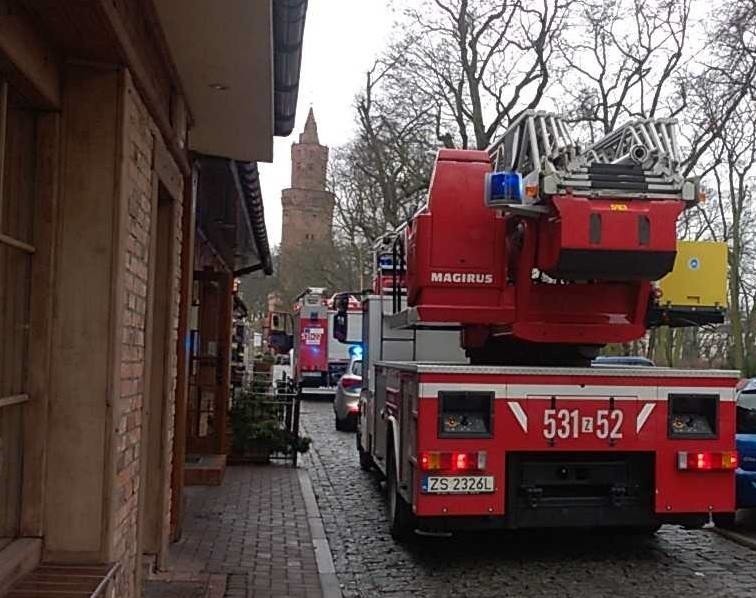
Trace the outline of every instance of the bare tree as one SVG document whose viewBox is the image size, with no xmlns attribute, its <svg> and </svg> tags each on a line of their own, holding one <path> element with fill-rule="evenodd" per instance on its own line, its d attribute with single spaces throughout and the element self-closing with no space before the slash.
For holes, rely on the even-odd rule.
<svg viewBox="0 0 756 598">
<path fill-rule="evenodd" d="M 619 0 L 612 2 L 601 0 L 579 0 L 573 7 L 573 18 L 564 36 L 560 37 L 556 45 L 560 59 L 567 67 L 559 89 L 570 99 L 567 120 L 585 125 L 591 141 L 595 141 L 624 121 L 634 117 L 674 116 L 684 109 L 686 102 L 683 73 L 686 65 L 686 47 L 690 16 L 690 0 Z"/>
<path fill-rule="evenodd" d="M 756 93 L 756 13 L 756 0 L 734 0 L 717 7 L 701 57 L 697 60 L 696 71 L 690 75 L 687 85 L 687 109 L 688 156 L 685 168 L 686 174 L 697 172 L 700 176 L 707 172 L 700 169 L 700 161 L 705 157 L 711 146 L 743 102 Z"/>
<path fill-rule="evenodd" d="M 437 140 L 449 147 L 486 149 L 494 136 L 523 110 L 537 106 L 543 97 L 551 80 L 550 63 L 555 41 L 562 32 L 572 0 L 420 0 L 403 10 L 405 35 L 392 51 L 392 56 L 402 67 L 403 85 L 418 89 L 425 105 L 435 110 Z"/>
<path fill-rule="evenodd" d="M 355 99 L 357 133 L 353 141 L 336 150 L 330 169 L 330 185 L 336 197 L 335 223 L 338 235 L 356 253 L 367 254 L 367 249 L 378 237 L 407 219 L 424 199 L 428 184 L 435 147 L 433 114 L 416 99 L 415 89 L 398 85 L 393 72 L 400 68 L 396 61 L 381 59 L 366 73 L 365 88 Z"/>
<path fill-rule="evenodd" d="M 382 234 L 410 217 L 424 199 L 437 145 L 486 148 L 494 134 L 524 109 L 538 105 L 550 80 L 548 65 L 555 38 L 562 29 L 569 0 L 516 1 L 492 0 L 417 0 L 401 10 L 402 35 L 366 74 L 365 88 L 356 99 L 357 133 L 353 141 L 336 151 L 331 170 L 331 185 L 337 198 L 336 226 L 345 242 L 350 244 L 355 252 L 362 251 Z"/>
</svg>

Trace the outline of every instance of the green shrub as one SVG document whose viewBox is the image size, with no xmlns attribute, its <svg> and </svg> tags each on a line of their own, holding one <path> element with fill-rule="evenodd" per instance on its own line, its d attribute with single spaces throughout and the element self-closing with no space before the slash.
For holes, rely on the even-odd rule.
<svg viewBox="0 0 756 598">
<path fill-rule="evenodd" d="M 269 395 L 270 388 L 267 380 L 256 379 L 236 400 L 231 411 L 231 419 L 233 434 L 233 449 L 238 454 L 244 454 L 250 452 L 253 448 L 266 447 L 272 452 L 289 454 L 293 451 L 303 453 L 310 449 L 311 439 L 305 436 L 298 436 L 285 429 L 279 415 L 284 406 Z"/>
</svg>

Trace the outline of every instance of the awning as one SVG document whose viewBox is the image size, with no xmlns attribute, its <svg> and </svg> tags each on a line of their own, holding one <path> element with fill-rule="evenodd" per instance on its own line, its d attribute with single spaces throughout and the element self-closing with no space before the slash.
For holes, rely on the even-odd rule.
<svg viewBox="0 0 756 598">
<path fill-rule="evenodd" d="M 234 275 L 241 276 L 261 269 L 267 275 L 273 274 L 273 268 L 264 215 L 264 206 L 260 186 L 257 164 L 253 162 L 236 162 L 235 166 L 240 187 L 242 199 L 241 203 L 243 216 L 246 220 L 246 225 L 251 232 L 259 263 L 238 267 Z"/>
<path fill-rule="evenodd" d="M 213 251 L 237 277 L 260 270 L 267 274 L 272 274 L 272 262 L 265 223 L 263 203 L 259 185 L 258 171 L 255 163 L 240 162 L 209 156 L 198 156 L 199 180 L 197 203 L 197 226 L 202 236 L 211 246 Z"/>
</svg>

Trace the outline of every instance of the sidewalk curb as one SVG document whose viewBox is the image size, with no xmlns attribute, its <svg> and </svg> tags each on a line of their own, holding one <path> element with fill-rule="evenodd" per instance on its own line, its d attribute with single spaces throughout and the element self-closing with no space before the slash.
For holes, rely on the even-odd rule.
<svg viewBox="0 0 756 598">
<path fill-rule="evenodd" d="M 716 527 L 712 527 L 711 531 L 734 542 L 756 551 L 756 539 L 735 531 Z"/>
<path fill-rule="evenodd" d="M 341 588 L 336 574 L 331 551 L 308 472 L 304 467 L 298 467 L 298 476 L 301 490 L 304 501 L 315 554 L 322 593 L 324 598 L 342 598 Z"/>
</svg>

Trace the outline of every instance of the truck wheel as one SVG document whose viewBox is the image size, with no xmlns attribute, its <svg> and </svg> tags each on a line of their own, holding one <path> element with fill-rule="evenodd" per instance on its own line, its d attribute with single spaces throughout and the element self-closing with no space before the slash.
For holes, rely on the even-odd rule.
<svg viewBox="0 0 756 598">
<path fill-rule="evenodd" d="M 368 451 L 365 451 L 362 447 L 360 441 L 360 436 L 359 431 L 356 435 L 356 442 L 359 459 L 359 463 L 360 467 L 363 471 L 370 471 L 373 466 L 373 461 L 371 456 Z"/>
<path fill-rule="evenodd" d="M 388 468 L 386 485 L 388 497 L 388 506 L 389 530 L 392 538 L 398 542 L 405 542 L 411 539 L 414 535 L 415 524 L 414 517 L 410 506 L 400 494 L 397 485 L 395 468 L 393 454 L 391 454 Z"/>
</svg>

